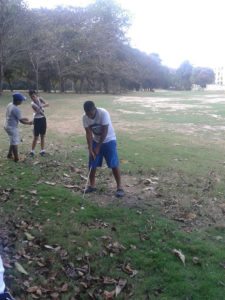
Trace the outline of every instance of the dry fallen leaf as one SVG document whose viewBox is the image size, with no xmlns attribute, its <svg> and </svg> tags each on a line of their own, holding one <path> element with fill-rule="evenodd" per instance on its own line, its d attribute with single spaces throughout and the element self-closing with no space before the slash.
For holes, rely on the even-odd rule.
<svg viewBox="0 0 225 300">
<path fill-rule="evenodd" d="M 44 183 L 48 185 L 55 186 L 57 184 L 54 182 L 45 181 Z"/>
<path fill-rule="evenodd" d="M 107 285 L 114 284 L 116 283 L 116 280 L 112 278 L 105 276 L 107 277 L 103 277 L 103 283 Z"/>
<path fill-rule="evenodd" d="M 69 178 L 71 178 L 69 177 L 71 176 L 66 173 L 64 173 L 63 176 Z"/>
<path fill-rule="evenodd" d="M 65 282 L 61 288 L 61 292 L 67 292 L 68 290 L 68 284 L 66 283 Z"/>
<path fill-rule="evenodd" d="M 22 265 L 17 262 L 15 262 L 15 266 L 17 270 L 21 273 L 26 274 L 24 275 L 28 275 L 27 271 L 24 269 Z"/>
<path fill-rule="evenodd" d="M 53 247 L 49 245 L 44 245 L 44 248 L 52 250 L 54 250 L 54 247 Z"/>
<path fill-rule="evenodd" d="M 30 190 L 29 193 L 33 195 L 37 195 L 37 190 Z"/>
<path fill-rule="evenodd" d="M 112 300 L 114 298 L 115 294 L 115 290 L 110 292 L 109 292 L 105 290 L 103 294 L 103 296 L 104 298 L 102 299 L 107 300 Z"/>
<path fill-rule="evenodd" d="M 51 293 L 50 295 L 52 299 L 59 299 L 59 293 L 55 292 L 56 293 Z"/>
<path fill-rule="evenodd" d="M 199 265 L 200 267 L 201 263 L 201 262 L 199 258 L 197 257 L 193 257 L 192 260 L 195 265 Z"/>
<path fill-rule="evenodd" d="M 120 160 L 121 164 L 127 164 L 128 162 L 128 160 L 122 159 Z"/>
<path fill-rule="evenodd" d="M 124 264 L 122 267 L 122 270 L 126 273 L 130 275 L 130 277 L 133 277 L 137 275 L 138 271 L 131 268 L 130 263 L 126 263 L 128 264 Z"/>
<path fill-rule="evenodd" d="M 172 252 L 173 253 L 181 260 L 185 267 L 185 257 L 183 253 L 182 254 L 181 250 L 173 249 Z"/>
<path fill-rule="evenodd" d="M 116 287 L 115 291 L 116 297 L 119 295 L 126 285 L 127 284 L 127 280 L 125 279 L 119 279 L 119 281 Z"/>
<path fill-rule="evenodd" d="M 64 185 L 65 188 L 72 189 L 76 189 L 80 190 L 81 188 L 77 185 Z"/>
<path fill-rule="evenodd" d="M 26 232 L 24 233 L 28 241 L 29 240 L 30 241 L 34 239 L 35 237 L 30 234 L 31 233 Z"/>
</svg>

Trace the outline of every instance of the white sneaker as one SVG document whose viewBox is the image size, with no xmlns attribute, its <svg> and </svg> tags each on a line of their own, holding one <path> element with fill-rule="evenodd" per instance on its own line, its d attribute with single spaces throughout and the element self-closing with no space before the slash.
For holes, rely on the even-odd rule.
<svg viewBox="0 0 225 300">
<path fill-rule="evenodd" d="M 41 150 L 40 153 L 41 156 L 45 156 L 46 153 L 45 150 Z"/>
</svg>

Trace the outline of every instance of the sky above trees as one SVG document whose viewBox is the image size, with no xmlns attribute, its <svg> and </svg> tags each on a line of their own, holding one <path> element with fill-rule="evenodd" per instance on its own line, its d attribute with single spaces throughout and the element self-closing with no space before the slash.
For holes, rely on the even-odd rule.
<svg viewBox="0 0 225 300">
<path fill-rule="evenodd" d="M 131 45 L 147 53 L 158 53 L 164 64 L 170 67 L 177 67 L 185 60 L 189 60 L 193 65 L 197 66 L 212 67 L 225 64 L 225 44 L 223 41 L 223 29 L 225 28 L 224 7 L 224 0 L 135 0 L 116 0 L 122 7 L 130 11 L 132 24 L 128 33 L 131 40 Z M 84 6 L 92 2 L 92 0 L 25 0 L 30 7 L 45 7 L 52 8 L 58 5 L 63 5 Z"/>
</svg>

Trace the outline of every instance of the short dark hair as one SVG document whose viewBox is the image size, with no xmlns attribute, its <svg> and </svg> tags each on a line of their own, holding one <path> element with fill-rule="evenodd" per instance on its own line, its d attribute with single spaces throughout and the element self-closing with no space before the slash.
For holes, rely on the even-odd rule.
<svg viewBox="0 0 225 300">
<path fill-rule="evenodd" d="M 30 91 L 29 89 L 29 96 L 32 96 L 33 94 L 37 94 L 36 91 L 31 89 Z"/>
<path fill-rule="evenodd" d="M 93 101 L 91 101 L 89 100 L 85 102 L 83 106 L 85 112 L 89 112 L 94 110 L 95 109 L 96 109 L 95 105 Z"/>
</svg>

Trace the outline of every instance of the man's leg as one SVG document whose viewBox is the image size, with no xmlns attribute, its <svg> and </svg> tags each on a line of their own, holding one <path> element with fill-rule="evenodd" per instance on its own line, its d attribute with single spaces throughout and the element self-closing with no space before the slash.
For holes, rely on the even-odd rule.
<svg viewBox="0 0 225 300">
<path fill-rule="evenodd" d="M 95 182 L 96 168 L 92 168 L 90 172 L 89 180 L 90 184 L 91 187 L 94 188 L 95 188 Z"/>
<path fill-rule="evenodd" d="M 38 136 L 34 136 L 33 138 L 32 145 L 32 150 L 33 152 L 35 148 L 38 140 Z"/>
<path fill-rule="evenodd" d="M 116 181 L 117 186 L 117 190 L 115 194 L 116 196 L 116 197 L 120 198 L 118 197 L 122 197 L 126 194 L 125 193 L 122 187 L 121 182 L 121 178 L 120 171 L 119 167 L 115 167 L 117 168 L 112 168 L 112 170 L 114 177 Z"/>
<path fill-rule="evenodd" d="M 12 145 L 12 151 L 14 156 L 14 160 L 15 162 L 19 161 L 18 149 L 18 145 Z"/>
<path fill-rule="evenodd" d="M 39 123 L 40 127 L 39 130 L 41 141 L 41 149 L 40 154 L 43 155 L 45 154 L 45 137 L 47 126 L 46 118 L 44 118 L 46 117 L 42 118 L 39 120 L 40 124 Z"/>
<path fill-rule="evenodd" d="M 117 190 L 120 189 L 122 189 L 121 182 L 121 178 L 120 171 L 119 167 L 115 167 L 117 168 L 112 168 L 112 172 L 114 176 L 117 186 Z"/>
<path fill-rule="evenodd" d="M 45 135 L 41 135 L 40 137 L 41 141 L 41 149 L 40 154 L 43 155 L 45 154 Z"/>
<path fill-rule="evenodd" d="M 84 193 L 91 193 L 96 191 L 95 184 L 95 178 L 96 172 L 96 168 L 91 168 L 90 170 L 89 168 L 88 180 L 87 185 L 89 186 L 85 187 Z"/>
<path fill-rule="evenodd" d="M 7 158 L 9 159 L 13 158 L 13 146 L 11 145 L 10 144 L 8 153 Z"/>
</svg>

